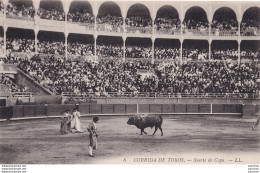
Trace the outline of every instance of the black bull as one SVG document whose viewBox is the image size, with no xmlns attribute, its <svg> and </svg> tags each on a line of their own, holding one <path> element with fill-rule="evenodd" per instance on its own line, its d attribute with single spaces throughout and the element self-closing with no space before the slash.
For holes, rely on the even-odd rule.
<svg viewBox="0 0 260 173">
<path fill-rule="evenodd" d="M 161 136 L 163 136 L 163 132 L 161 126 L 163 122 L 163 120 L 162 116 L 150 116 L 144 115 L 138 116 L 140 115 L 137 115 L 130 117 L 127 123 L 129 125 L 134 125 L 139 129 L 141 129 L 141 136 L 143 132 L 146 134 L 148 134 L 143 130 L 148 127 L 149 127 L 153 128 L 155 125 L 155 130 L 153 134 L 154 135 L 158 129 L 159 128 L 161 132 Z"/>
</svg>

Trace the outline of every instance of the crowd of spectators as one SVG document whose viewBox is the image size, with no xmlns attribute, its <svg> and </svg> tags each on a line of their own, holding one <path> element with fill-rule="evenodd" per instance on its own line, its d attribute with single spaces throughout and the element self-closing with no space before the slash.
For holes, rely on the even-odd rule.
<svg viewBox="0 0 260 173">
<path fill-rule="evenodd" d="M 132 17 L 127 17 L 125 21 L 126 26 L 129 27 L 152 27 L 152 19 L 148 17 L 143 17 L 145 16 L 140 17 L 134 16 L 130 16 Z"/>
<path fill-rule="evenodd" d="M 123 18 L 118 16 L 104 15 L 104 16 L 102 15 L 101 17 L 101 15 L 97 17 L 97 25 L 98 23 L 97 29 L 101 31 L 107 31 L 122 32 L 123 30 Z"/>
<path fill-rule="evenodd" d="M 155 55 L 155 59 L 179 59 L 180 57 L 180 49 L 176 48 L 169 48 L 159 47 L 155 47 L 154 53 Z"/>
<path fill-rule="evenodd" d="M 206 32 L 208 30 L 209 24 L 207 20 L 202 21 L 204 20 L 202 20 L 200 21 L 192 19 L 188 19 L 183 22 L 183 27 L 184 29 L 193 30 L 205 31 Z"/>
<path fill-rule="evenodd" d="M 238 58 L 238 50 L 236 49 L 213 49 L 211 52 L 211 58 L 215 60 L 237 60 Z"/>
<path fill-rule="evenodd" d="M 37 43 L 38 48 L 37 46 L 38 53 L 48 54 L 63 55 L 65 54 L 65 49 L 64 42 L 60 41 L 45 41 L 43 40 L 39 41 L 39 39 Z"/>
<path fill-rule="evenodd" d="M 109 44 L 111 45 L 99 44 L 101 45 L 97 45 L 97 57 L 102 57 L 107 58 L 105 57 L 121 58 L 123 57 L 123 53 L 122 46 L 118 45 L 113 45 Z"/>
<path fill-rule="evenodd" d="M 34 18 L 35 13 L 34 6 L 33 8 L 32 4 L 25 4 L 27 3 L 20 4 L 20 3 L 18 4 L 9 2 L 7 6 L 7 15 L 11 16 L 20 17 L 30 18 Z"/>
<path fill-rule="evenodd" d="M 39 8 L 38 13 L 37 11 L 37 15 L 42 19 L 55 20 L 61 21 L 65 21 L 65 14 L 63 10 L 61 9 L 54 9 L 56 8 L 51 9 Z"/>
<path fill-rule="evenodd" d="M 152 58 L 152 51 L 151 47 L 134 46 L 126 46 L 126 49 L 125 54 L 126 58 Z"/>
<path fill-rule="evenodd" d="M 183 50 L 182 54 L 183 60 L 190 61 L 191 61 L 202 60 L 200 61 L 208 60 L 208 49 L 203 48 L 205 49 L 187 48 L 183 48 Z"/>
<path fill-rule="evenodd" d="M 260 47 L 258 50 L 254 50 L 250 49 L 241 50 L 240 55 L 241 53 L 241 59 L 253 60 L 257 60 L 260 61 Z"/>
<path fill-rule="evenodd" d="M 4 89 L 7 89 L 12 92 L 25 92 L 26 90 L 26 88 L 24 87 L 19 87 L 19 86 L 15 84 L 14 79 L 13 79 L 10 77 L 2 73 L 0 73 L 0 85 L 4 85 L 5 86 Z M 2 89 L 2 86 L 1 87 Z"/>
<path fill-rule="evenodd" d="M 241 35 L 248 36 L 258 36 L 260 33 L 260 21 L 256 19 L 248 19 L 246 20 L 241 22 Z"/>
<path fill-rule="evenodd" d="M 6 41 L 6 47 L 7 51 L 16 52 L 27 52 L 25 53 L 35 52 L 35 43 L 34 39 L 16 38 L 8 38 Z"/>
<path fill-rule="evenodd" d="M 132 61 L 121 62 L 121 61 L 102 61 L 97 62 L 91 61 L 74 61 L 57 58 L 53 57 L 42 59 L 38 57 L 34 57 L 30 60 L 26 58 L 19 60 L 19 67 L 35 79 L 42 85 L 56 90 L 60 94 L 63 92 L 85 93 L 94 92 L 96 97 L 103 96 L 109 97 L 110 92 L 117 93 L 117 96 L 122 96 L 129 91 L 134 96 L 139 93 L 146 92 L 155 92 L 167 95 L 180 93 L 187 94 L 201 94 L 220 93 L 224 94 L 229 93 L 234 93 L 243 94 L 243 97 L 251 97 L 258 92 L 256 80 L 260 78 L 260 66 L 252 62 L 248 62 L 234 63 L 226 61 L 220 61 L 199 63 L 193 62 L 185 62 L 181 65 L 174 62 L 169 63 L 159 62 L 152 64 L 150 62 Z M 144 76 L 138 71 L 141 69 L 151 72 L 151 74 Z"/>
<path fill-rule="evenodd" d="M 177 68 L 173 65 L 168 65 L 164 74 L 162 78 L 160 74 L 158 77 L 164 82 L 159 82 L 158 89 L 161 90 L 167 91 L 167 93 L 194 93 L 192 94 L 201 93 L 252 93 L 250 94 L 257 93 L 257 85 L 256 81 L 259 77 L 259 66 L 257 66 L 252 63 L 233 64 L 230 62 L 208 62 L 203 64 L 195 63 L 191 63 L 183 64 L 181 68 Z"/>
<path fill-rule="evenodd" d="M 75 12 L 70 12 L 67 14 L 67 18 L 68 22 L 77 22 L 81 23 L 94 24 L 95 20 L 95 18 L 93 14 L 89 13 L 85 12 L 87 13 Z"/>
<path fill-rule="evenodd" d="M 169 33 L 170 31 L 170 34 L 175 34 L 173 33 L 177 30 L 180 30 L 181 26 L 181 23 L 179 19 L 163 18 L 156 18 L 154 22 L 155 26 L 157 32 L 162 33 L 160 32 L 164 33 L 163 32 Z"/>
<path fill-rule="evenodd" d="M 77 56 L 93 56 L 94 54 L 93 55 L 94 50 L 94 46 L 93 44 L 89 44 L 76 42 L 68 42 L 68 46 L 67 51 L 68 55 Z"/>
<path fill-rule="evenodd" d="M 230 20 L 224 20 L 220 21 L 216 20 L 213 20 L 211 27 L 212 29 L 220 31 L 237 31 L 238 29 L 238 24 L 237 20 L 233 19 L 228 19 Z"/>
</svg>

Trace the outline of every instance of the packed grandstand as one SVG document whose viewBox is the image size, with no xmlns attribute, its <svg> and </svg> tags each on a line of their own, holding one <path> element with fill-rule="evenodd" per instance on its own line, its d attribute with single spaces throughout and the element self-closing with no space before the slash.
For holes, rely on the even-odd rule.
<svg viewBox="0 0 260 173">
<path fill-rule="evenodd" d="M 9 0 L 6 5 L 0 0 L 0 19 L 5 22 L 0 22 L 0 39 L 1 65 L 17 65 L 18 69 L 30 77 L 42 87 L 47 89 L 53 93 L 59 95 L 67 93 L 82 94 L 93 93 L 93 97 L 135 97 L 139 96 L 156 97 L 179 97 L 188 96 L 205 97 L 214 95 L 237 98 L 259 98 L 260 60 L 260 6 L 249 2 L 243 6 L 244 11 L 212 3 L 210 5 L 192 6 L 181 12 L 177 10 L 179 6 L 186 6 L 181 3 L 168 2 L 156 10 L 146 4 L 134 2 L 130 4 L 128 9 L 121 9 L 120 2 L 105 2 L 98 5 L 87 1 L 72 1 L 66 9 L 63 1 L 48 1 L 42 0 L 37 3 L 31 1 Z M 15 78 L 5 73 L 0 73 L 1 85 L 5 85 L 13 92 L 25 92 L 32 91 L 26 86 L 17 86 Z M 206 7 L 210 9 L 216 9 L 210 11 L 206 10 Z"/>
</svg>

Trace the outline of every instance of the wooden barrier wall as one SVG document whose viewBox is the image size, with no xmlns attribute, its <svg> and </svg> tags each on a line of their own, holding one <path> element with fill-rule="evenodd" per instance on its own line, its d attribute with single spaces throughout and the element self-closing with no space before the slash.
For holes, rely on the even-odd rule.
<svg viewBox="0 0 260 173">
<path fill-rule="evenodd" d="M 218 114 L 243 115 L 242 113 L 252 109 L 250 106 L 246 106 L 235 104 L 212 104 L 214 105 L 208 104 L 80 104 L 79 107 L 79 111 L 84 115 L 126 115 L 139 113 L 162 114 L 181 114 L 179 115 L 186 114 Z M 9 107 L 11 114 L 10 116 L 13 118 L 39 117 L 46 116 L 50 117 L 55 116 L 61 116 L 62 112 L 68 108 L 71 112 L 76 105 L 63 105 L 57 104 L 55 105 L 20 105 Z M 0 115 L 1 113 L 1 119 L 6 119 L 6 115 L 4 115 L 7 110 L 1 108 Z"/>
</svg>

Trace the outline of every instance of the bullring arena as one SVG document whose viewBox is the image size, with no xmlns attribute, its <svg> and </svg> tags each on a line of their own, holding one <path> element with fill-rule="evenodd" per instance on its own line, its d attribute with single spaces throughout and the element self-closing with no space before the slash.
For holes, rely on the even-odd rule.
<svg viewBox="0 0 260 173">
<path fill-rule="evenodd" d="M 259 90 L 260 86 L 260 6 L 258 2 L 185 2 L 167 1 L 163 2 L 115 1 L 50 1 L 42 0 L 36 1 L 0 0 L 0 114 L 0 164 L 65 164 L 126 163 L 213 164 L 258 164 L 260 160 L 259 125 L 252 129 L 257 120 L 257 115 L 260 110 Z M 161 115 L 163 119 L 162 127 L 164 135 L 160 137 L 160 130 L 152 137 L 154 129 L 146 128 L 147 135 L 140 135 L 140 130 L 133 126 L 127 125 L 128 118 L 135 114 Z M 69 108 L 70 114 L 75 107 L 79 108 L 81 125 L 84 133 L 70 133 L 62 135 L 60 131 L 62 112 Z M 95 115 L 101 120 L 97 123 L 98 137 L 98 150 L 94 151 L 95 157 L 88 156 L 89 138 L 88 126 Z M 165 163 L 158 158 L 166 158 Z"/>
</svg>

